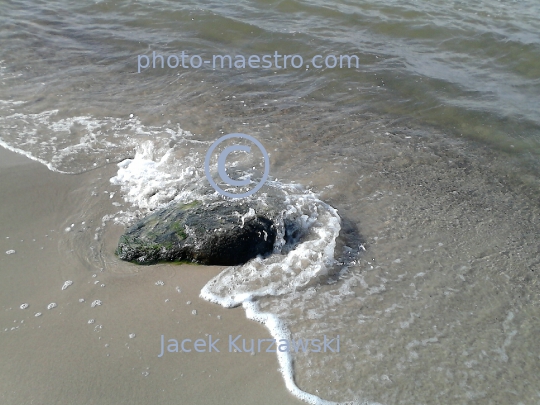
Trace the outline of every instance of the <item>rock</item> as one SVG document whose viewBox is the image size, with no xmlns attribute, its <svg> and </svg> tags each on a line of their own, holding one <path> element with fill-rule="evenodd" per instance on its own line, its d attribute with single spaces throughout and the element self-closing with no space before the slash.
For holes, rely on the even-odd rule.
<svg viewBox="0 0 540 405">
<path fill-rule="evenodd" d="M 174 205 L 158 211 L 143 219 L 128 229 L 120 239 L 117 252 L 120 259 L 141 264 L 150 264 L 163 261 L 186 261 L 209 265 L 235 265 L 242 264 L 259 255 L 265 255 L 272 252 L 276 236 L 276 228 L 269 214 L 260 209 L 256 212 L 246 204 L 241 204 L 234 201 L 219 201 L 205 205 L 198 201 L 189 204 Z"/>
</svg>

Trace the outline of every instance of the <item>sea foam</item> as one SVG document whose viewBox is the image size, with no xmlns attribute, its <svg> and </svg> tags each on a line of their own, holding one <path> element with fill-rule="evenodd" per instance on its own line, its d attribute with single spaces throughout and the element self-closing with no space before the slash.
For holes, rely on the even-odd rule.
<svg viewBox="0 0 540 405">
<path fill-rule="evenodd" d="M 290 339 L 291 333 L 286 323 L 275 314 L 261 311 L 257 300 L 264 297 L 283 297 L 307 289 L 325 279 L 336 265 L 334 252 L 341 227 L 341 220 L 336 209 L 319 199 L 315 193 L 305 190 L 299 185 L 272 180 L 267 182 L 267 191 L 258 193 L 246 200 L 254 204 L 264 204 L 268 194 L 279 197 L 284 208 L 276 220 L 278 231 L 273 254 L 266 258 L 258 257 L 241 266 L 228 267 L 204 286 L 200 294 L 203 299 L 227 307 L 243 306 L 248 318 L 260 322 L 266 326 L 274 339 Z M 137 211 L 138 216 L 149 213 L 175 202 L 187 202 L 197 199 L 215 199 L 216 195 L 207 185 L 202 166 L 206 143 L 190 149 L 190 153 L 179 157 L 174 148 L 160 147 L 150 140 L 140 144 L 133 159 L 128 159 L 118 164 L 118 173 L 110 182 L 120 187 L 125 201 Z M 299 389 L 295 384 L 292 356 L 289 352 L 278 352 L 278 359 L 285 384 L 292 394 L 310 404 L 335 404 Z M 197 141 L 191 139 L 184 143 L 185 148 Z M 289 228 L 289 237 L 285 238 L 285 227 Z M 126 215 L 126 224 L 134 217 Z"/>
</svg>

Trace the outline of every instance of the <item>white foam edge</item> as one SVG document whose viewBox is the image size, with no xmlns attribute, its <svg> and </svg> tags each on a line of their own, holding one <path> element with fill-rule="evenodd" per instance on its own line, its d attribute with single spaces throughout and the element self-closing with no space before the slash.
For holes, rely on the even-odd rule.
<svg viewBox="0 0 540 405">
<path fill-rule="evenodd" d="M 63 174 L 74 174 L 72 173 L 59 170 L 52 165 L 51 163 L 37 157 L 33 155 L 29 152 L 14 147 L 10 145 L 4 141 L 0 138 L 0 146 L 10 151 L 24 156 L 32 160 L 42 164 L 47 167 L 51 171 Z"/>
<path fill-rule="evenodd" d="M 287 352 L 282 352 L 276 350 L 280 371 L 284 380 L 287 389 L 297 398 L 311 405 L 382 405 L 378 403 L 364 401 L 360 402 L 356 401 L 336 402 L 325 400 L 317 396 L 301 390 L 295 383 L 291 354 Z M 248 319 L 262 323 L 269 331 L 273 339 L 277 342 L 282 339 L 290 341 L 290 332 L 283 322 L 277 316 L 273 314 L 261 312 L 258 307 L 258 304 L 251 299 L 252 294 L 242 294 L 237 296 L 237 300 L 243 300 L 242 305 Z M 206 300 L 230 308 L 239 304 L 230 299 L 225 299 L 211 294 L 205 286 L 201 291 L 200 297 Z"/>
<path fill-rule="evenodd" d="M 282 339 L 286 340 L 290 340 L 291 333 L 284 323 L 276 315 L 269 313 L 261 312 L 255 299 L 261 297 L 268 295 L 267 289 L 237 294 L 232 297 L 221 297 L 211 292 L 210 287 L 216 278 L 212 278 L 202 289 L 199 296 L 207 301 L 212 302 L 226 308 L 230 308 L 242 305 L 248 319 L 256 321 L 263 324 L 269 331 L 272 337 L 276 342 Z M 325 400 L 317 396 L 301 390 L 294 382 L 294 371 L 291 353 L 276 351 L 281 373 L 287 389 L 297 398 L 311 405 L 382 405 L 379 403 L 364 401 L 358 401 L 336 402 Z M 340 218 L 335 208 L 313 196 L 310 196 L 330 212 L 335 217 Z M 333 242 L 328 244 L 325 248 L 325 253 L 333 256 L 333 252 L 335 248 L 335 241 L 339 232 L 341 227 L 338 225 L 337 233 L 334 235 Z"/>
<path fill-rule="evenodd" d="M 272 337 L 276 342 L 282 339 L 289 340 L 290 333 L 282 321 L 275 315 L 259 311 L 257 303 L 248 298 L 252 294 L 241 294 L 236 299 L 240 299 L 244 298 L 242 305 L 248 319 L 256 321 L 266 326 Z M 296 397 L 312 405 L 337 405 L 338 403 L 325 400 L 301 390 L 297 386 L 294 381 L 294 375 L 292 363 L 292 358 L 289 353 L 276 350 L 281 373 L 284 379 L 287 389 Z M 208 301 L 222 305 L 224 307 L 232 307 L 237 305 L 235 301 L 228 299 L 224 299 L 211 294 L 205 286 L 201 292 L 200 297 Z"/>
</svg>

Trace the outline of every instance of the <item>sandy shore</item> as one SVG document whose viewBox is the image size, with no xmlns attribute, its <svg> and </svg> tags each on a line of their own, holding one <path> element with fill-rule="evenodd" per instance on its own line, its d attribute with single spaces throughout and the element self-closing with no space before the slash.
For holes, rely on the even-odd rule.
<svg viewBox="0 0 540 405">
<path fill-rule="evenodd" d="M 247 320 L 241 308 L 227 310 L 198 298 L 201 287 L 221 269 L 216 267 L 164 265 L 141 267 L 117 261 L 112 252 L 121 228 L 114 225 L 98 246 L 87 253 L 82 242 L 91 240 L 103 214 L 113 213 L 112 198 L 100 190 L 114 171 L 114 167 L 101 168 L 87 174 L 70 176 L 51 172 L 40 164 L 0 148 L 0 354 L 0 403 L 8 405 L 37 404 L 301 404 L 286 390 L 274 353 L 249 354 L 228 352 L 228 336 L 259 339 L 271 338 L 263 325 Z M 220 353 L 165 353 L 160 359 L 161 335 L 168 339 L 217 339 Z M 90 190 L 98 190 L 94 198 L 90 199 Z M 67 279 L 74 283 L 62 290 Z M 98 299 L 102 305 L 91 306 Z M 26 302 L 29 308 L 19 308 Z M 56 307 L 47 309 L 52 302 Z"/>
</svg>

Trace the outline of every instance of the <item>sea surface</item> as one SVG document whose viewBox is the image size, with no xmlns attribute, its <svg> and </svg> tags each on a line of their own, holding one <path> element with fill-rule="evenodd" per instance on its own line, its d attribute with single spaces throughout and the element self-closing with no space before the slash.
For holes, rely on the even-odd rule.
<svg viewBox="0 0 540 405">
<path fill-rule="evenodd" d="M 261 141 L 270 157 L 269 183 L 248 199 L 262 205 L 270 195 L 286 203 L 281 228 L 294 227 L 297 239 L 287 242 L 281 233 L 272 255 L 225 271 L 205 286 L 200 296 L 222 306 L 244 306 L 247 317 L 264 323 L 275 338 L 306 339 L 340 336 L 340 352 L 278 354 L 285 383 L 293 394 L 310 403 L 342 402 L 392 404 L 540 404 L 539 299 L 540 233 L 540 3 L 533 1 L 338 1 L 92 1 L 4 1 L 0 8 L 0 145 L 38 160 L 54 171 L 76 174 L 107 165 L 115 167 L 116 175 L 107 181 L 108 192 L 122 195 L 97 229 L 91 246 L 73 241 L 75 250 L 88 265 L 106 266 L 107 260 L 94 257 L 110 223 L 132 224 L 135 220 L 170 203 L 223 198 L 210 187 L 204 172 L 205 153 L 218 138 L 229 133 L 246 133 Z M 212 61 L 215 55 L 230 55 L 233 60 L 275 54 L 301 56 L 303 65 L 257 67 L 197 65 L 197 59 Z M 230 169 L 238 178 L 251 174 L 253 182 L 262 176 L 261 155 L 236 155 Z M 358 66 L 339 67 L 340 55 L 358 56 Z M 184 52 L 186 65 L 171 68 Z M 319 69 L 311 61 L 319 54 Z M 216 174 L 216 158 L 210 166 Z"/>
</svg>

